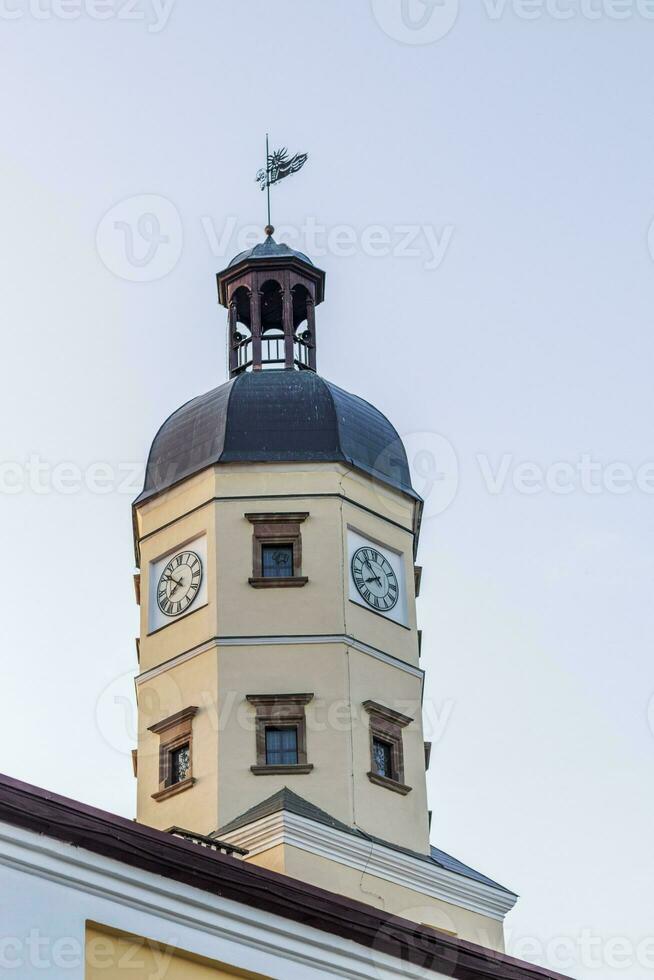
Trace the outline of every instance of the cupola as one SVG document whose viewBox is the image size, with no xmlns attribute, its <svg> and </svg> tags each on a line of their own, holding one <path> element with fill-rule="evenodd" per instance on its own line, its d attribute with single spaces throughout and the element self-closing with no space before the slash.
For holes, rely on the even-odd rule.
<svg viewBox="0 0 654 980">
<path fill-rule="evenodd" d="M 324 298 L 325 273 L 316 267 L 306 255 L 274 240 L 272 226 L 267 226 L 265 241 L 237 255 L 217 277 L 219 302 L 229 310 L 228 349 L 229 374 L 231 379 L 244 372 L 264 370 L 316 370 L 316 339 L 315 308 Z"/>
</svg>

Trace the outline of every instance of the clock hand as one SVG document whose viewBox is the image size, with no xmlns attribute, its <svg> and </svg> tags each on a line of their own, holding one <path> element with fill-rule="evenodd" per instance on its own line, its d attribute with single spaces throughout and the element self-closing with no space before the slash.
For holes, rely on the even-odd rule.
<svg viewBox="0 0 654 980">
<path fill-rule="evenodd" d="M 183 583 L 183 579 L 178 580 L 173 577 L 172 572 L 171 574 L 164 576 L 164 581 L 172 582 L 175 583 L 175 587 L 170 594 L 170 598 Z"/>
<path fill-rule="evenodd" d="M 373 577 L 366 582 L 377 581 L 381 587 L 381 581 L 379 576 L 375 576 L 374 571 L 371 564 L 369 559 L 366 559 L 365 563 L 367 566 L 372 576 Z"/>
</svg>

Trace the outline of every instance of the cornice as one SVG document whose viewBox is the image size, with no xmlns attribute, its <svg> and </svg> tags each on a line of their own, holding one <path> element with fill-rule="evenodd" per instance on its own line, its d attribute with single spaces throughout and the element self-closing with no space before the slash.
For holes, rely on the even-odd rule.
<svg viewBox="0 0 654 980">
<path fill-rule="evenodd" d="M 140 547 L 143 542 L 194 513 L 216 502 L 249 501 L 258 502 L 263 500 L 280 501 L 315 499 L 338 499 L 374 516 L 411 536 L 413 540 L 414 559 L 417 549 L 420 520 L 416 512 L 413 527 L 409 527 L 362 503 L 342 492 L 327 491 L 286 494 L 212 495 L 189 510 L 178 514 L 173 518 L 155 529 L 139 536 L 136 518 L 139 505 L 134 501 L 132 509 L 135 556 L 136 565 L 140 568 Z M 175 483 L 162 494 L 184 482 L 187 477 Z M 354 472 L 353 468 L 343 465 L 343 472 Z M 416 501 L 418 511 L 422 510 L 422 501 Z M 156 494 L 148 498 L 148 503 L 161 494 Z M 405 496 L 401 491 L 397 491 L 400 496 Z"/>
<path fill-rule="evenodd" d="M 247 849 L 251 857 L 281 844 L 295 847 L 373 876 L 378 877 L 439 900 L 500 921 L 515 904 L 518 897 L 501 889 L 478 882 L 370 840 L 349 834 L 287 811 L 279 811 L 220 837 L 227 842 Z"/>
<path fill-rule="evenodd" d="M 419 668 L 398 659 L 377 648 L 363 642 L 348 634 L 309 634 L 305 635 L 225 636 L 214 637 L 207 641 L 183 652 L 159 665 L 144 671 L 135 678 L 135 683 L 139 685 L 197 656 L 217 647 L 307 645 L 338 644 L 345 645 L 416 677 L 422 682 L 424 677 L 424 671 Z"/>
</svg>

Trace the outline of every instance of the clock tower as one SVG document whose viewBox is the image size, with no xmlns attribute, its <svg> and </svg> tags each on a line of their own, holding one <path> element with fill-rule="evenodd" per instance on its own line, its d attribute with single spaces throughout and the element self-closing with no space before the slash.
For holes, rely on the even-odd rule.
<svg viewBox="0 0 654 980">
<path fill-rule="evenodd" d="M 237 256 L 218 276 L 219 301 L 228 311 L 228 382 L 178 408 L 160 427 L 150 450 L 143 491 L 133 505 L 140 603 L 139 673 L 136 681 L 140 730 L 135 761 L 138 786 L 137 821 L 211 844 L 217 838 L 241 850 L 241 858 L 498 950 L 503 946 L 502 918 L 516 900 L 511 892 L 431 845 L 425 774 L 430 759 L 421 718 L 423 682 L 416 614 L 420 570 L 415 564 L 422 501 L 413 489 L 404 446 L 392 425 L 373 405 L 318 376 L 316 307 L 324 300 L 325 274 L 305 255 L 273 240 L 271 230 L 264 242 Z"/>
</svg>

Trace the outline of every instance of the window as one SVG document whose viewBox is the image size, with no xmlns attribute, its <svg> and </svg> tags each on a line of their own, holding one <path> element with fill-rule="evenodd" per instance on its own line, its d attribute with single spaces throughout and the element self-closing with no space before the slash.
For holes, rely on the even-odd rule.
<svg viewBox="0 0 654 980">
<path fill-rule="evenodd" d="M 248 513 L 244 516 L 253 526 L 253 571 L 248 583 L 256 588 L 286 587 L 303 586 L 308 581 L 307 577 L 302 575 L 302 546 L 300 526 L 309 515 L 304 513 Z"/>
<path fill-rule="evenodd" d="M 267 726 L 265 730 L 265 743 L 266 765 L 298 765 L 298 731 L 296 726 L 284 727 Z"/>
<path fill-rule="evenodd" d="M 170 754 L 171 778 L 171 784 L 176 784 L 181 782 L 190 776 L 190 747 L 188 743 L 180 747 L 172 750 Z"/>
<path fill-rule="evenodd" d="M 412 722 L 411 718 L 383 705 L 369 700 L 362 704 L 370 717 L 369 723 L 371 766 L 368 776 L 371 782 L 405 795 L 411 791 L 411 787 L 404 783 L 403 729 Z"/>
<path fill-rule="evenodd" d="M 256 711 L 255 726 L 256 763 L 249 768 L 256 775 L 266 775 L 278 773 L 307 774 L 314 768 L 307 760 L 305 705 L 314 697 L 312 693 L 304 694 L 273 694 L 247 695 L 247 701 L 253 705 Z"/>
<path fill-rule="evenodd" d="M 190 706 L 149 727 L 148 731 L 159 736 L 159 786 L 157 791 L 151 795 L 158 802 L 193 786 L 195 782 L 192 772 L 192 721 L 199 708 L 195 706 Z"/>
<path fill-rule="evenodd" d="M 392 778 L 392 744 L 377 738 L 373 737 L 372 742 L 372 751 L 373 771 L 378 775 L 384 776 L 388 778 Z"/>
<path fill-rule="evenodd" d="M 263 577 L 293 577 L 293 547 L 290 543 L 281 545 L 261 545 L 262 557 L 262 573 Z"/>
</svg>

